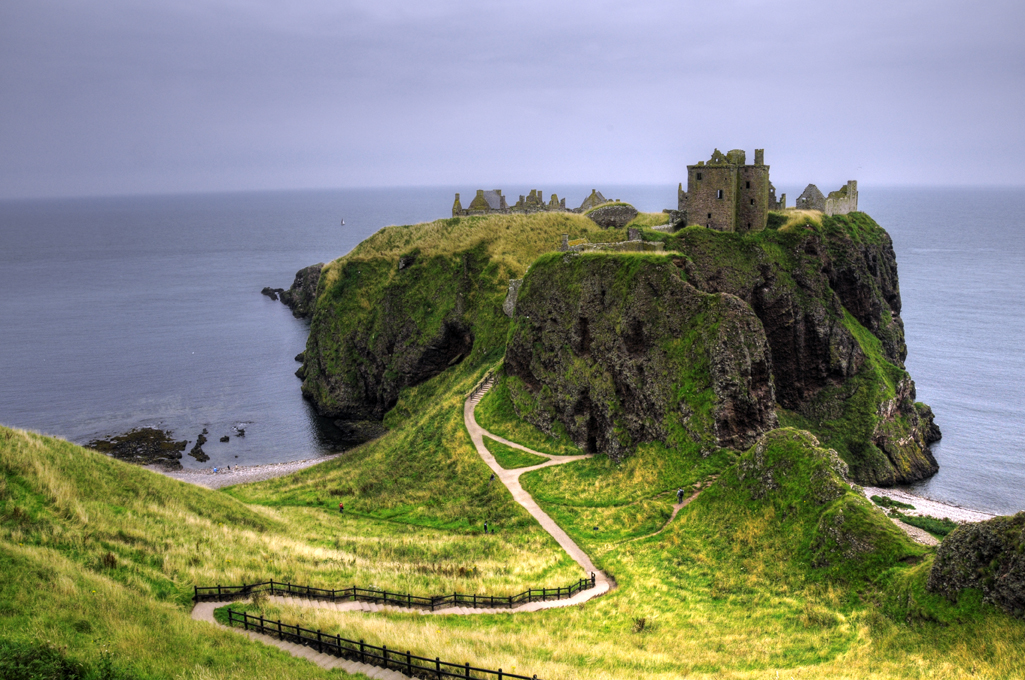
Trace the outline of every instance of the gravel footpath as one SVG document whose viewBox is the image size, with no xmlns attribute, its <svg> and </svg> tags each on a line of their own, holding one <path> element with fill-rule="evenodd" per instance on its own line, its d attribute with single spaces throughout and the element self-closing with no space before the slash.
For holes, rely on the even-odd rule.
<svg viewBox="0 0 1025 680">
<path fill-rule="evenodd" d="M 272 464 L 248 466 L 234 465 L 229 469 L 219 468 L 216 473 L 212 468 L 169 471 L 158 466 L 146 466 L 150 470 L 178 480 L 213 489 L 239 484 L 260 481 L 287 475 L 302 469 L 334 459 L 342 454 L 336 454 L 317 458 Z"/>
<path fill-rule="evenodd" d="M 973 510 L 949 504 L 931 500 L 895 489 L 887 489 L 871 487 L 864 487 L 863 491 L 866 497 L 870 499 L 874 494 L 914 506 L 914 510 L 900 508 L 903 514 L 911 516 L 929 516 L 939 519 L 947 518 L 958 523 L 968 523 L 984 521 L 994 518 L 996 515 L 980 511 Z"/>
</svg>

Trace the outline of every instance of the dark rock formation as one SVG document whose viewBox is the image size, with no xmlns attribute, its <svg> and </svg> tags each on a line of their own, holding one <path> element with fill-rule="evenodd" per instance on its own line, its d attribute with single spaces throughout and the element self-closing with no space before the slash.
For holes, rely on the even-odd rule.
<svg viewBox="0 0 1025 680">
<path fill-rule="evenodd" d="M 265 287 L 261 290 L 261 294 L 268 296 L 271 300 L 278 301 L 279 297 L 278 296 L 285 293 L 285 289 L 277 288 Z"/>
<path fill-rule="evenodd" d="M 274 300 L 279 299 L 292 310 L 294 316 L 298 318 L 310 318 L 313 313 L 319 282 L 320 274 L 324 264 L 320 263 L 303 268 L 297 272 L 291 288 L 287 290 L 276 288 L 266 287 L 260 292 Z"/>
<path fill-rule="evenodd" d="M 95 440 L 85 444 L 86 447 L 109 455 L 123 461 L 146 465 L 157 464 L 172 470 L 181 469 L 180 459 L 187 446 L 187 441 L 175 441 L 168 432 L 152 428 L 140 428 L 107 439 Z"/>
<path fill-rule="evenodd" d="M 999 607 L 1016 618 L 1025 619 L 1025 511 L 1012 516 L 998 517 L 987 521 L 960 526 L 950 533 L 939 546 L 927 585 L 930 591 L 942 594 L 955 601 L 965 588 L 981 589 L 985 600 Z"/>
<path fill-rule="evenodd" d="M 334 283 L 324 294 L 329 303 L 313 317 L 304 363 L 297 374 L 303 379 L 302 394 L 312 401 L 321 416 L 353 424 L 347 429 L 356 435 L 372 431 L 362 421 L 379 421 L 396 402 L 400 391 L 429 379 L 465 358 L 474 346 L 474 334 L 466 315 L 466 299 L 478 290 L 476 279 L 485 263 L 470 252 L 451 256 L 429 258 L 418 257 L 400 271 L 393 260 L 338 262 L 331 264 Z"/>
<path fill-rule="evenodd" d="M 631 205 L 624 203 L 614 203 L 604 205 L 589 211 L 584 215 L 603 228 L 622 228 L 638 216 L 638 211 Z"/>
<path fill-rule="evenodd" d="M 296 318 L 311 318 L 313 313 L 321 271 L 324 266 L 323 262 L 302 269 L 297 272 L 292 285 L 289 290 L 280 294 L 281 301 L 289 307 Z"/>
<path fill-rule="evenodd" d="M 230 436 L 226 435 L 223 435 L 219 440 L 220 442 L 225 443 L 230 441 Z"/>
<path fill-rule="evenodd" d="M 647 441 L 670 443 L 683 437 L 710 450 L 718 446 L 745 448 L 764 432 L 776 426 L 773 389 L 766 340 L 760 323 L 748 306 L 732 295 L 702 293 L 685 281 L 671 263 L 662 258 L 635 261 L 635 271 L 625 280 L 621 258 L 571 255 L 545 258 L 533 265 L 525 280 L 516 304 L 516 322 L 506 351 L 506 372 L 519 380 L 511 382 L 515 402 L 532 404 L 520 414 L 550 434 L 553 420 L 559 421 L 582 448 L 618 457 L 628 453 L 636 443 Z M 711 419 L 704 401 L 712 400 Z"/>
<path fill-rule="evenodd" d="M 202 446 L 208 441 L 205 435 L 209 432 L 204 428 L 203 432 L 199 435 L 195 444 L 188 454 L 200 462 L 205 462 L 209 460 L 209 456 L 203 451 Z"/>
</svg>

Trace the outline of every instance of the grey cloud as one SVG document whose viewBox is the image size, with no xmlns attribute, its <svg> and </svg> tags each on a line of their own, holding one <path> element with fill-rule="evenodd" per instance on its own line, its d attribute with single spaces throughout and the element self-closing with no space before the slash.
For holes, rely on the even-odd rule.
<svg viewBox="0 0 1025 680">
<path fill-rule="evenodd" d="M 1025 83 L 1025 46 L 1018 36 L 1025 9 L 1016 3 L 787 2 L 639 3 L 302 2 L 284 5 L 267 2 L 41 2 L 0 7 L 0 196 L 505 181 L 676 183 L 685 165 L 719 147 L 764 147 L 775 175 L 797 182 L 808 176 L 830 185 L 854 175 L 869 183 L 1025 182 L 1020 160 L 1025 148 L 1019 119 Z"/>
</svg>

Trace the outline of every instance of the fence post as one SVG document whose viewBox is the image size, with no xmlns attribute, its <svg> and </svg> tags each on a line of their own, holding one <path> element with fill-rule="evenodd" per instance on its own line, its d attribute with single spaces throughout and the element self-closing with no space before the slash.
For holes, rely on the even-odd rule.
<svg viewBox="0 0 1025 680">
<path fill-rule="evenodd" d="M 317 631 L 318 653 L 323 653 L 323 649 L 321 631 L 319 628 Z"/>
<path fill-rule="evenodd" d="M 277 627 L 279 636 L 279 640 L 283 640 L 283 636 L 282 629 L 281 621 L 279 618 L 277 621 Z"/>
<path fill-rule="evenodd" d="M 220 598 L 221 594 L 221 587 L 219 583 L 217 586 L 218 597 L 219 596 Z"/>
<path fill-rule="evenodd" d="M 194 585 L 194 596 L 193 600 L 198 602 L 198 586 Z"/>
<path fill-rule="evenodd" d="M 407 592 L 407 607 L 410 608 L 411 608 L 411 594 L 408 594 Z"/>
<path fill-rule="evenodd" d="M 364 641 L 361 639 L 359 642 L 359 649 L 361 662 L 365 662 L 365 658 Z"/>
<path fill-rule="evenodd" d="M 436 657 L 436 669 L 438 680 L 441 680 L 441 678 L 440 657 Z"/>
<path fill-rule="evenodd" d="M 384 669 L 388 669 L 388 651 L 386 645 L 382 645 L 382 653 L 384 665 Z"/>
<path fill-rule="evenodd" d="M 412 675 L 412 667 L 411 654 L 409 650 L 407 650 L 406 658 L 407 666 L 407 670 L 408 674 Z"/>
<path fill-rule="evenodd" d="M 470 666 L 468 662 L 466 662 L 465 665 L 465 676 L 466 678 L 470 678 Z"/>
<path fill-rule="evenodd" d="M 473 607 L 476 608 L 477 606 L 477 596 L 475 592 L 473 595 Z"/>
<path fill-rule="evenodd" d="M 499 668 L 498 671 L 498 680 L 502 680 L 503 676 L 503 672 L 501 668 Z"/>
</svg>

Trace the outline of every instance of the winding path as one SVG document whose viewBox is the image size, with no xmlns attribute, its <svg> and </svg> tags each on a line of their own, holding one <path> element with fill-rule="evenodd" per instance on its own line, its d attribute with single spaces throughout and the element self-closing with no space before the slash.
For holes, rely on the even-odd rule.
<svg viewBox="0 0 1025 680">
<path fill-rule="evenodd" d="M 483 429 L 475 420 L 474 410 L 476 405 L 491 386 L 490 380 L 484 384 L 480 390 L 466 400 L 464 404 L 464 424 L 479 455 L 509 490 L 515 501 L 525 508 L 587 574 L 595 574 L 595 587 L 581 592 L 569 599 L 556 602 L 543 603 L 557 606 L 584 602 L 609 591 L 613 586 L 613 580 L 596 568 L 588 556 L 549 515 L 545 513 L 522 487 L 519 480 L 522 474 L 544 468 L 593 457 L 593 454 L 570 456 L 557 456 L 536 451 L 493 434 Z M 502 468 L 484 444 L 484 435 L 510 447 L 549 459 L 545 462 L 534 466 L 507 470 Z"/>
<path fill-rule="evenodd" d="M 464 423 L 477 452 L 498 478 L 509 489 L 515 501 L 524 507 L 586 573 L 595 575 L 595 586 L 566 599 L 528 603 L 512 608 L 478 608 L 456 607 L 432 612 L 366 602 L 326 602 L 286 596 L 270 596 L 269 600 L 277 604 L 296 605 L 342 611 L 376 612 L 380 611 L 417 612 L 423 615 L 457 615 L 529 612 L 579 604 L 606 593 L 615 587 L 614 580 L 597 568 L 586 554 L 550 516 L 542 510 L 521 485 L 519 479 L 522 474 L 544 468 L 593 457 L 593 454 L 569 456 L 557 456 L 536 451 L 487 431 L 476 422 L 474 411 L 476 405 L 493 384 L 493 380 L 488 380 L 464 402 Z M 319 653 L 314 649 L 250 631 L 243 631 L 220 624 L 214 619 L 214 610 L 230 602 L 209 601 L 197 603 L 192 612 L 192 617 L 247 636 L 251 639 L 272 645 L 327 669 L 340 668 L 351 673 L 360 673 L 383 680 L 401 680 L 408 677 L 395 671 Z M 506 445 L 547 459 L 543 464 L 510 470 L 503 469 L 484 444 L 485 436 Z M 659 531 L 633 540 L 651 537 L 664 531 L 680 511 L 700 494 L 700 489 L 683 502 L 674 505 L 671 517 Z"/>
</svg>

